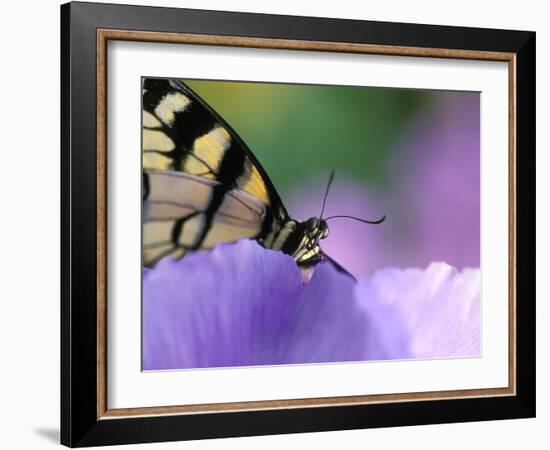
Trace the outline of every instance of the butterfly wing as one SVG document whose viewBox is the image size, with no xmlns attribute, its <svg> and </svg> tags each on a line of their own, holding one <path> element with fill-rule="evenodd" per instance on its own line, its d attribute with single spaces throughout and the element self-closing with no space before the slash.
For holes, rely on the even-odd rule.
<svg viewBox="0 0 550 450">
<path fill-rule="evenodd" d="M 143 230 L 143 251 L 144 263 L 150 266 L 167 254 L 178 258 L 191 250 L 208 249 L 220 242 L 230 242 L 243 238 L 265 239 L 279 230 L 288 219 L 288 215 L 277 193 L 263 168 L 235 131 L 213 110 L 185 84 L 179 80 L 144 78 L 143 83 L 143 111 L 142 128 L 144 221 Z"/>
</svg>

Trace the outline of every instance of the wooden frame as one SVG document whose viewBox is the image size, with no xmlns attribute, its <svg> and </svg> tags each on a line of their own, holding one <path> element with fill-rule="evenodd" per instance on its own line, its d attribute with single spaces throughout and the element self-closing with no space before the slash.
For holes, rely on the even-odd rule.
<svg viewBox="0 0 550 450">
<path fill-rule="evenodd" d="M 73 446 L 328 430 L 535 416 L 535 406 L 534 201 L 535 33 L 312 18 L 81 3 L 62 5 L 62 267 L 62 443 Z M 108 40 L 121 40 L 230 46 L 506 61 L 509 67 L 509 275 L 509 384 L 507 388 L 231 403 L 220 403 L 196 406 L 183 405 L 157 408 L 109 409 L 106 398 L 106 273 L 107 269 L 106 252 L 106 46 Z"/>
</svg>

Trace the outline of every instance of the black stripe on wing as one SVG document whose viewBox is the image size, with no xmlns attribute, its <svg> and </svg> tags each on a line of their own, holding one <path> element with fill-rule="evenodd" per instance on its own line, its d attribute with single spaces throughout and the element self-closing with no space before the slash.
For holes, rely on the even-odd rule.
<svg viewBox="0 0 550 450">
<path fill-rule="evenodd" d="M 198 249 L 206 250 L 221 242 L 233 242 L 242 238 L 256 239 L 270 208 L 246 192 L 236 188 L 226 192 L 214 214 L 209 216 L 213 196 L 220 184 L 219 182 L 181 172 L 169 171 L 146 170 L 143 174 L 149 188 L 143 211 L 143 255 L 145 265 L 151 266 L 164 256 L 169 255 L 180 257 L 189 251 Z M 210 225 L 206 233 L 205 230 L 206 224 Z"/>
<path fill-rule="evenodd" d="M 265 170 L 252 152 L 234 129 L 213 109 L 197 94 L 186 84 L 180 80 L 169 80 L 170 84 L 184 92 L 204 108 L 204 110 L 214 118 L 215 122 L 219 124 L 229 133 L 236 148 L 243 152 L 245 156 L 259 172 L 268 191 L 270 199 L 270 204 L 273 210 L 278 214 L 278 218 L 283 222 L 288 219 L 288 214 L 277 192 Z"/>
<path fill-rule="evenodd" d="M 181 80 L 146 78 L 143 82 L 143 110 L 162 123 L 160 127 L 155 121 L 155 128 L 144 128 L 144 133 L 160 130 L 174 143 L 174 149 L 158 151 L 159 155 L 156 160 L 151 160 L 152 167 L 158 169 L 170 169 L 205 176 L 218 182 L 214 189 L 208 206 L 205 212 L 205 225 L 193 249 L 200 248 L 211 227 L 217 211 L 229 191 L 235 188 L 242 188 L 253 193 L 257 192 L 260 199 L 268 204 L 263 222 L 256 239 L 262 239 L 287 220 L 288 215 L 276 191 L 262 166 L 231 126 Z M 222 134 L 222 145 L 217 142 L 220 159 L 212 158 L 212 154 L 197 155 L 196 146 L 199 141 L 211 135 L 215 137 L 216 133 Z M 170 164 L 166 168 L 166 160 L 171 160 Z M 161 168 L 155 164 L 164 164 Z M 241 183 L 250 184 L 242 187 Z M 147 188 L 146 179 L 143 186 Z M 190 171 L 192 166 L 196 172 Z M 207 150 L 209 144 L 204 144 Z"/>
</svg>

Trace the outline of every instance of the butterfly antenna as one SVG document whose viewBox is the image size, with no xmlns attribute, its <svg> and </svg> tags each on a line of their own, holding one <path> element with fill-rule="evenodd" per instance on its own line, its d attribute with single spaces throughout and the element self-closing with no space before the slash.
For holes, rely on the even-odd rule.
<svg viewBox="0 0 550 450">
<path fill-rule="evenodd" d="M 385 214 L 382 218 L 374 221 L 370 221 L 365 219 L 358 218 L 353 216 L 345 215 L 335 215 L 337 216 L 332 216 L 325 219 L 325 221 L 331 220 L 332 219 L 343 218 L 352 219 L 361 222 L 369 224 L 378 224 L 383 223 L 386 218 Z"/>
<path fill-rule="evenodd" d="M 319 218 L 322 218 L 324 211 L 328 194 L 335 175 L 335 170 L 333 169 L 332 168 L 329 178 L 324 196 L 321 212 Z"/>
</svg>

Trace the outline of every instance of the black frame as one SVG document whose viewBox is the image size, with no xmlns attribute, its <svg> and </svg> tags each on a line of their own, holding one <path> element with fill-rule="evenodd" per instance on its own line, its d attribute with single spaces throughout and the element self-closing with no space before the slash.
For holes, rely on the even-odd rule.
<svg viewBox="0 0 550 450">
<path fill-rule="evenodd" d="M 61 298 L 61 443 L 70 446 L 83 446 L 304 432 L 531 417 L 535 417 L 535 33 L 531 32 L 271 15 L 86 3 L 69 3 L 61 7 Z M 98 28 L 270 38 L 504 52 L 516 53 L 516 143 L 517 235 L 516 378 L 517 394 L 513 396 L 420 401 L 238 412 L 119 418 L 114 420 L 97 419 L 97 330 L 96 181 L 96 32 Z"/>
</svg>

